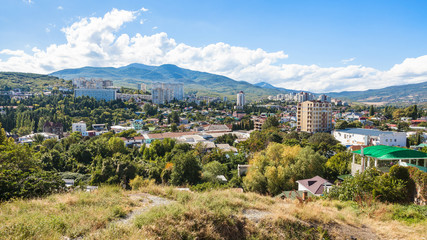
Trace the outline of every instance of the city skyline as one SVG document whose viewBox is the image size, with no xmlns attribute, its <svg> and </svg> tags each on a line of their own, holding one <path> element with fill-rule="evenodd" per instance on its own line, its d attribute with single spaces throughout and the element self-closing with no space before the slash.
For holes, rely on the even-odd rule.
<svg viewBox="0 0 427 240">
<path fill-rule="evenodd" d="M 137 3 L 129 1 L 121 3 L 106 1 L 102 5 L 95 1 L 88 3 L 81 1 L 48 3 L 34 0 L 18 1 L 7 0 L 3 5 L 6 14 L 0 19 L 0 30 L 5 33 L 0 42 L 0 71 L 11 71 L 47 73 L 62 69 L 89 66 L 117 67 L 136 62 L 150 65 L 173 64 L 193 70 L 209 72 L 252 83 L 266 82 L 278 87 L 319 92 L 354 90 L 361 90 L 427 81 L 427 50 L 425 25 L 427 20 L 423 13 L 427 3 L 419 1 L 409 3 L 402 1 L 391 2 L 379 1 L 374 4 L 364 1 L 341 3 L 336 2 L 318 3 L 311 1 L 305 4 L 287 1 L 266 3 L 255 1 L 230 3 L 222 1 L 200 3 L 192 1 L 177 3 L 169 1 L 146 1 Z"/>
</svg>

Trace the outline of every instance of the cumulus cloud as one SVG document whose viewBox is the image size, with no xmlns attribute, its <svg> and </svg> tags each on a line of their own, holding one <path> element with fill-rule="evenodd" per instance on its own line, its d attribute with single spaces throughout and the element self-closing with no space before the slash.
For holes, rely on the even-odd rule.
<svg viewBox="0 0 427 240">
<path fill-rule="evenodd" d="M 148 35 L 138 33 L 132 36 L 125 33 L 117 34 L 120 29 L 125 23 L 135 21 L 139 15 L 148 10 L 144 8 L 137 11 L 130 11 L 113 9 L 102 17 L 82 18 L 61 30 L 66 36 L 66 44 L 52 44 L 45 49 L 33 48 L 30 54 L 20 50 L 0 49 L 3 60 L 0 59 L 0 71 L 14 71 L 46 73 L 67 68 L 77 68 L 85 66 L 109 66 L 118 67 L 133 63 L 141 63 L 150 65 L 175 64 L 184 68 L 224 75 L 237 80 L 243 80 L 253 83 L 264 81 L 280 87 L 318 92 L 353 90 L 360 90 L 427 81 L 427 55 L 416 58 L 409 58 L 385 71 L 358 65 L 348 65 L 341 67 L 335 67 L 323 68 L 317 65 L 278 64 L 278 61 L 289 57 L 283 51 L 269 52 L 262 49 L 251 49 L 227 44 L 222 42 L 210 44 L 203 47 L 195 47 L 182 43 L 178 43 L 164 32 Z M 348 64 L 355 59 L 347 59 Z"/>
</svg>

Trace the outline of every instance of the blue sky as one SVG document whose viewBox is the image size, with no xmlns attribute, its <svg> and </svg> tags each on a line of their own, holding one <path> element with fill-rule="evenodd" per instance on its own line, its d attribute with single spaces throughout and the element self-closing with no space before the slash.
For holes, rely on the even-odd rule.
<svg viewBox="0 0 427 240">
<path fill-rule="evenodd" d="M 375 87 L 427 81 L 427 67 L 423 67 L 427 50 L 427 1 L 242 1 L 238 0 L 228 1 L 179 1 L 165 0 L 143 1 L 128 0 L 114 1 L 61 0 L 57 1 L 37 0 L 2 0 L 0 20 L 0 71 L 25 70 L 44 73 L 69 67 L 80 67 L 80 63 L 101 66 L 117 66 L 135 61 L 153 65 L 171 63 L 187 68 L 221 74 L 240 80 L 255 82 L 265 81 L 277 86 L 315 91 L 334 91 L 373 88 L 366 84 L 376 82 Z M 95 40 L 96 34 L 90 37 L 90 27 L 85 31 L 75 31 L 73 36 L 86 34 L 88 38 L 78 42 L 78 48 L 68 47 L 72 57 L 67 56 L 66 45 L 74 40 L 67 39 L 65 29 L 77 23 L 95 25 L 90 18 L 102 19 L 114 9 L 130 12 L 131 16 L 112 29 L 107 27 L 101 34 L 112 33 L 116 39 L 107 42 L 111 47 L 121 35 L 127 35 L 131 39 L 137 35 L 147 36 L 138 47 L 132 45 L 132 39 L 127 46 L 122 45 L 113 49 Z M 145 57 L 140 59 L 136 56 L 128 57 L 130 52 L 136 51 Z M 83 53 L 87 47 L 96 54 Z M 236 54 L 240 57 L 230 61 Z M 82 19 L 86 19 L 88 23 L 81 23 Z M 92 43 L 88 47 L 84 40 Z M 132 51 L 124 49 L 130 45 Z M 74 54 L 81 51 L 81 56 Z M 79 61 L 83 56 L 86 61 Z M 97 56 L 90 59 L 86 56 Z"/>
</svg>

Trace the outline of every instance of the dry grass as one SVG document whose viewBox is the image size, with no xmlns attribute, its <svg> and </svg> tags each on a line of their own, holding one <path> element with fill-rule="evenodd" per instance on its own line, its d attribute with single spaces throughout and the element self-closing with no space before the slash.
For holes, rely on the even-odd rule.
<svg viewBox="0 0 427 240">
<path fill-rule="evenodd" d="M 73 238 L 83 236 L 88 233 L 105 227 L 107 223 L 113 220 L 124 216 L 132 207 L 134 203 L 128 199 L 118 187 L 103 187 L 96 191 L 90 193 L 86 192 L 78 192 L 52 195 L 44 199 L 18 200 L 0 205 L 0 236 L 10 239 L 59 239 L 65 236 Z"/>
<path fill-rule="evenodd" d="M 425 232 L 427 225 L 426 209 L 412 206 L 390 205 L 376 202 L 367 207 L 361 207 L 353 202 L 318 200 L 302 204 L 297 201 L 276 199 L 252 193 L 241 193 L 231 190 L 217 190 L 200 193 L 179 191 L 171 187 L 152 185 L 143 186 L 137 191 L 124 191 L 115 187 L 102 187 L 97 191 L 91 193 L 79 192 L 53 195 L 44 199 L 18 200 L 0 205 L 0 238 L 9 239 L 60 239 L 65 236 L 73 238 L 81 236 L 87 239 L 284 239 L 347 239 L 352 236 L 361 239 L 425 239 Z M 148 193 L 173 200 L 171 204 L 149 208 L 127 224 L 119 224 L 115 221 L 134 209 L 151 203 L 142 201 L 131 196 L 145 196 L 138 193 Z M 248 219 L 243 210 L 251 210 L 265 213 L 257 223 Z"/>
</svg>

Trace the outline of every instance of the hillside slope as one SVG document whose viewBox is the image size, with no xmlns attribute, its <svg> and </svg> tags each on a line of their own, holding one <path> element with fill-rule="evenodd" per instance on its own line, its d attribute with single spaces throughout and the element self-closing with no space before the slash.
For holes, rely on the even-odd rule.
<svg viewBox="0 0 427 240">
<path fill-rule="evenodd" d="M 427 82 L 423 82 L 423 83 L 403 85 L 397 86 L 393 86 L 380 89 L 374 89 L 363 91 L 352 91 L 338 92 L 325 93 L 329 96 L 336 98 L 346 98 L 353 101 L 364 102 L 368 103 L 383 102 L 389 103 L 400 102 L 427 102 Z"/>
<path fill-rule="evenodd" d="M 123 86 L 136 88 L 138 83 L 150 84 L 156 82 L 184 83 L 185 92 L 196 92 L 200 95 L 223 96 L 234 97 L 237 92 L 243 90 L 249 99 L 258 98 L 262 96 L 274 95 L 284 91 L 276 89 L 268 89 L 256 86 L 244 81 L 236 81 L 230 78 L 223 76 L 204 72 L 194 71 L 182 68 L 169 64 L 158 66 L 149 66 L 137 63 L 126 66 L 117 68 L 107 67 L 87 67 L 75 69 L 67 69 L 51 73 L 50 75 L 70 80 L 71 79 L 80 77 L 93 78 L 100 78 L 113 80 L 114 84 L 119 86 Z"/>
<path fill-rule="evenodd" d="M 132 191 L 125 191 L 117 187 L 105 186 L 93 192 L 75 191 L 71 193 L 56 194 L 42 199 L 17 200 L 0 204 L 0 236 L 6 239 L 73 239 L 77 238 L 92 239 L 356 239 L 423 239 L 427 225 L 426 216 L 411 220 L 411 216 L 420 216 L 420 207 L 410 210 L 410 207 L 374 203 L 366 207 L 360 207 L 356 203 L 321 200 L 317 200 L 302 204 L 297 201 L 285 200 L 263 196 L 253 193 L 240 193 L 232 189 L 211 191 L 202 193 L 181 191 L 168 187 L 151 185 Z M 398 220 L 403 215 L 408 221 Z"/>
<path fill-rule="evenodd" d="M 8 91 L 17 88 L 21 89 L 23 91 L 27 91 L 38 92 L 42 90 L 45 90 L 49 88 L 54 86 L 61 87 L 71 87 L 71 84 L 68 82 L 58 78 L 58 77 L 39 74 L 28 73 L 12 72 L 0 72 L 0 91 Z"/>
</svg>

